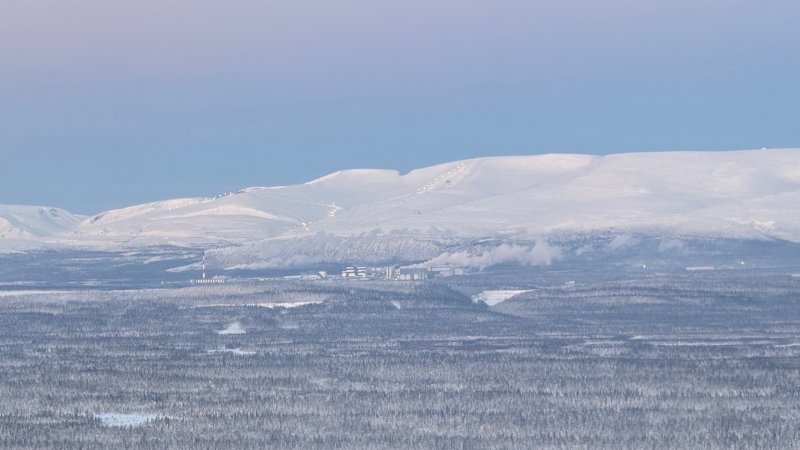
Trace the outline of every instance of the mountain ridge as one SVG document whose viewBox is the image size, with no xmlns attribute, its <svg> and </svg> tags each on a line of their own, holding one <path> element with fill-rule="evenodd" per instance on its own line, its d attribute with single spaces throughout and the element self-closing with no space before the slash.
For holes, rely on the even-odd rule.
<svg viewBox="0 0 800 450">
<path fill-rule="evenodd" d="M 713 152 L 618 153 L 609 155 L 553 154 L 477 158 L 439 164 L 402 173 L 388 169 L 357 169 L 338 171 L 298 185 L 247 188 L 215 198 L 185 198 L 135 205 L 83 218 L 55 208 L 65 219 L 43 227 L 32 206 L 24 216 L 31 224 L 10 221 L 2 212 L 13 207 L 0 205 L 0 249 L 50 247 L 121 249 L 164 245 L 219 249 L 226 262 L 257 261 L 259 255 L 269 258 L 271 248 L 280 246 L 283 256 L 307 246 L 326 248 L 342 244 L 365 252 L 386 251 L 407 257 L 436 258 L 446 247 L 482 239 L 520 239 L 544 250 L 549 236 L 615 230 L 620 234 L 702 235 L 738 239 L 775 239 L 800 242 L 800 149 Z M 357 250 L 345 256 L 358 258 Z"/>
</svg>

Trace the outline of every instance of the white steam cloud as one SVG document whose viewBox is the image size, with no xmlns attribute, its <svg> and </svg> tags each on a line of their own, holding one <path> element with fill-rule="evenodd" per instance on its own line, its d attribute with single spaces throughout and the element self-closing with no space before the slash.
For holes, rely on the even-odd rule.
<svg viewBox="0 0 800 450">
<path fill-rule="evenodd" d="M 641 239 L 627 234 L 623 234 L 614 237 L 608 244 L 608 248 L 611 250 L 619 250 L 636 245 L 641 242 Z"/>
<path fill-rule="evenodd" d="M 444 253 L 428 261 L 423 265 L 452 265 L 478 268 L 482 270 L 491 266 L 504 263 L 515 263 L 532 266 L 541 266 L 548 265 L 562 257 L 562 249 L 544 242 L 537 242 L 530 246 L 514 244 L 502 244 L 493 248 L 468 250 L 451 253 Z"/>
</svg>

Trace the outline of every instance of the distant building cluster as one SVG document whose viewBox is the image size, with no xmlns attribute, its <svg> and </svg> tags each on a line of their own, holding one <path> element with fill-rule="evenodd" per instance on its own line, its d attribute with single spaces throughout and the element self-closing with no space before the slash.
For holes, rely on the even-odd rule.
<svg viewBox="0 0 800 450">
<path fill-rule="evenodd" d="M 339 276 L 323 271 L 315 271 L 283 276 L 282 278 L 288 280 L 295 280 L 312 281 L 341 279 L 346 280 L 379 280 L 402 281 L 415 281 L 463 275 L 467 274 L 466 268 L 462 266 L 428 266 L 418 265 L 400 266 L 396 265 L 380 266 L 353 265 L 344 267 Z M 222 276 L 207 277 L 206 271 L 205 258 L 202 259 L 200 277 L 190 280 L 191 284 L 203 285 L 214 284 L 224 284 L 229 278 Z M 259 280 L 268 281 L 269 277 Z"/>
<path fill-rule="evenodd" d="M 216 276 L 208 278 L 203 278 L 195 279 L 191 280 L 191 284 L 197 284 L 201 285 L 210 284 L 223 284 L 226 282 L 226 278 L 221 276 Z"/>
<path fill-rule="evenodd" d="M 368 268 L 365 266 L 348 266 L 343 270 L 341 274 L 342 278 L 353 279 L 364 279 L 368 278 L 368 271 L 367 273 Z"/>
<path fill-rule="evenodd" d="M 409 281 L 424 280 L 436 277 L 447 277 L 465 274 L 465 268 L 461 267 L 456 267 L 402 266 L 389 266 L 381 267 L 359 266 L 348 266 L 342 272 L 341 276 L 345 279 L 365 280 L 372 279 L 379 279 L 399 281 Z"/>
</svg>

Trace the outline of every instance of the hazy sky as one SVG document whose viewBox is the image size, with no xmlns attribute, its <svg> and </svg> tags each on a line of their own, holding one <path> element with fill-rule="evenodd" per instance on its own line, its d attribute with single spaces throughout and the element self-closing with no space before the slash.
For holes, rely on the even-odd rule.
<svg viewBox="0 0 800 450">
<path fill-rule="evenodd" d="M 796 0 L 524 0 L 260 0 L 1 0 L 0 15 L 0 202 L 62 206 L 83 213 L 176 196 L 212 195 L 248 186 L 299 183 L 342 168 L 377 167 L 405 170 L 434 163 L 479 156 L 557 152 L 606 153 L 625 151 L 762 148 L 800 146 L 800 3 Z"/>
</svg>

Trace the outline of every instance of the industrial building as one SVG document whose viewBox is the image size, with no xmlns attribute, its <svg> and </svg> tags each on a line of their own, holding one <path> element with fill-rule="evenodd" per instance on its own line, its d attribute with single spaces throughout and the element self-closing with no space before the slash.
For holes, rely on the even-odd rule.
<svg viewBox="0 0 800 450">
<path fill-rule="evenodd" d="M 397 280 L 407 281 L 418 280 L 424 280 L 429 278 L 429 269 L 424 267 L 399 267 L 395 272 L 394 279 Z"/>
<path fill-rule="evenodd" d="M 342 272 L 342 277 L 348 279 L 367 279 L 367 266 L 347 266 Z"/>
</svg>

